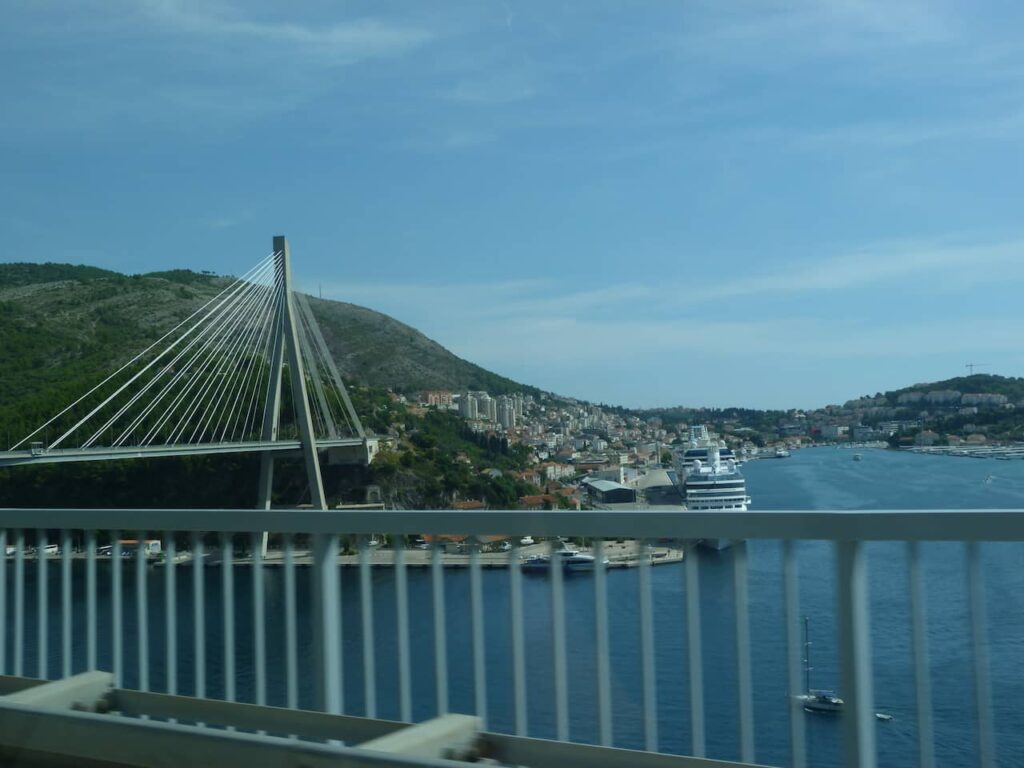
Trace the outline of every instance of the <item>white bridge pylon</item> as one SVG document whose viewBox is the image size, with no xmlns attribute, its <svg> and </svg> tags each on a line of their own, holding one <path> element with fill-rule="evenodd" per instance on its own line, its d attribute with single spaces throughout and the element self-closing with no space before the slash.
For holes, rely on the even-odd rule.
<svg viewBox="0 0 1024 768">
<path fill-rule="evenodd" d="M 171 456 L 261 452 L 260 505 L 269 508 L 274 456 L 301 453 L 305 461 L 313 507 L 326 508 L 318 452 L 327 449 L 333 463 L 368 463 L 373 445 L 366 435 L 306 297 L 292 288 L 290 253 L 286 237 L 275 236 L 273 252 L 154 342 L 5 452 L 0 452 L 0 466 Z"/>
</svg>

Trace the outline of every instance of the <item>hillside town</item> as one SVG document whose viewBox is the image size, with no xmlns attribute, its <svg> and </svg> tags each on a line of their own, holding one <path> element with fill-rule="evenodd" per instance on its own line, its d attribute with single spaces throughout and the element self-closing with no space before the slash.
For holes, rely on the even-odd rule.
<svg viewBox="0 0 1024 768">
<path fill-rule="evenodd" d="M 426 390 L 404 402 L 411 412 L 422 414 L 435 410 L 457 414 L 474 434 L 498 436 L 529 450 L 529 468 L 512 472 L 515 478 L 538 488 L 543 492 L 519 498 L 521 508 L 579 508 L 619 503 L 642 504 L 666 500 L 656 488 L 676 480 L 669 474 L 677 464 L 691 424 L 707 423 L 715 437 L 743 460 L 786 455 L 787 451 L 816 444 L 879 444 L 907 448 L 996 446 L 1009 442 L 1001 425 L 1024 405 L 1005 394 L 924 388 L 857 399 L 818 409 L 763 412 L 756 424 L 727 410 L 695 409 L 670 416 L 601 406 L 568 398 L 519 392 L 493 395 L 485 391 Z M 459 509 L 485 506 L 481 500 L 464 499 L 454 502 Z"/>
</svg>

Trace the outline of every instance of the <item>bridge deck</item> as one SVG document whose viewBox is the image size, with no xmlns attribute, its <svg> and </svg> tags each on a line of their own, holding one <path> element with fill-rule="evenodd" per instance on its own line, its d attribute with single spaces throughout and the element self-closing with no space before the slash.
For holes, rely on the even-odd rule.
<svg viewBox="0 0 1024 768">
<path fill-rule="evenodd" d="M 10 466 L 30 464 L 46 464 L 87 461 L 104 461 L 143 458 L 155 458 L 175 456 L 248 453 L 267 453 L 286 454 L 301 451 L 300 440 L 279 440 L 275 441 L 257 441 L 230 443 L 216 443 L 82 448 L 34 449 L 0 452 L 0 466 Z M 358 448 L 370 441 L 359 438 L 317 439 L 317 449 L 346 448 Z"/>
</svg>

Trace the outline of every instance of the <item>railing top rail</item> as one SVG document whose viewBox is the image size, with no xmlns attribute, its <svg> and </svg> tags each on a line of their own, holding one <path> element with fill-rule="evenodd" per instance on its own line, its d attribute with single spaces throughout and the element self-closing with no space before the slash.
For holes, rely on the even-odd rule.
<svg viewBox="0 0 1024 768">
<path fill-rule="evenodd" d="M 190 531 L 298 533 L 409 534 L 439 533 L 477 535 L 657 538 L 695 539 L 700 538 L 901 541 L 1024 541 L 1024 510 L 771 511 L 761 512 L 683 512 L 654 510 L 534 511 L 512 510 L 468 511 L 432 510 L 337 510 L 287 509 L 263 510 L 241 509 L 92 509 L 0 508 L 0 528 L 26 528 L 146 531 Z"/>
</svg>

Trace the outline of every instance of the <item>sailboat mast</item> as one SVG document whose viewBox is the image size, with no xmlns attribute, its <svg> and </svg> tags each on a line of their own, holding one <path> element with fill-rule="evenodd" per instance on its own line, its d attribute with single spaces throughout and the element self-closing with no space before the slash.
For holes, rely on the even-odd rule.
<svg viewBox="0 0 1024 768">
<path fill-rule="evenodd" d="M 805 637 L 804 650 L 805 684 L 806 693 L 810 693 L 811 689 L 811 679 L 810 674 L 811 670 L 810 661 L 809 619 L 806 615 L 804 621 L 804 633 Z"/>
</svg>

